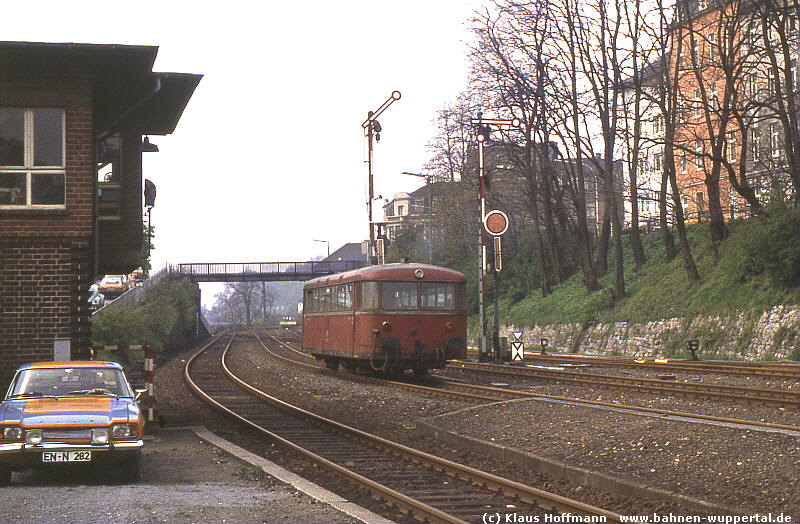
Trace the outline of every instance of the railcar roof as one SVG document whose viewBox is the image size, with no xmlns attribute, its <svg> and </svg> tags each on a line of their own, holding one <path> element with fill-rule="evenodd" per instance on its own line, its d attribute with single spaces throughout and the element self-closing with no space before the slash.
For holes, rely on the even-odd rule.
<svg viewBox="0 0 800 524">
<path fill-rule="evenodd" d="M 62 369 L 77 368 L 113 368 L 122 369 L 121 365 L 115 362 L 103 361 L 54 361 L 50 362 L 37 362 L 24 365 L 19 368 L 19 370 L 27 369 L 56 368 Z"/>
<path fill-rule="evenodd" d="M 397 280 L 446 281 L 463 282 L 467 280 L 462 273 L 451 269 L 427 264 L 413 263 L 396 263 L 370 266 L 310 280 L 305 287 L 312 287 L 337 284 L 347 282 L 366 280 Z M 422 270 L 423 274 L 422 278 L 415 277 L 415 271 Z"/>
</svg>

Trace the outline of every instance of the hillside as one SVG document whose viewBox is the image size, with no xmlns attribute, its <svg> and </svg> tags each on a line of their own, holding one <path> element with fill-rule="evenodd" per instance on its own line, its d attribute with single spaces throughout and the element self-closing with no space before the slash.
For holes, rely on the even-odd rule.
<svg viewBox="0 0 800 524">
<path fill-rule="evenodd" d="M 500 323 L 518 326 L 553 324 L 593 324 L 619 322 L 644 322 L 677 317 L 689 318 L 701 315 L 730 315 L 743 310 L 760 312 L 781 304 L 798 304 L 798 269 L 800 265 L 798 239 L 798 211 L 784 207 L 775 207 L 769 219 L 746 219 L 730 222 L 730 238 L 715 246 L 710 240 L 707 223 L 700 223 L 689 226 L 689 241 L 701 278 L 701 283 L 694 287 L 689 285 L 680 255 L 669 263 L 665 262 L 663 245 L 659 231 L 645 234 L 643 240 L 647 261 L 638 274 L 627 241 L 624 254 L 626 296 L 613 305 L 609 273 L 601 279 L 602 290 L 589 294 L 579 274 L 573 275 L 562 284 L 554 287 L 552 295 L 543 298 L 534 285 L 534 291 L 520 297 L 520 281 L 531 276 L 520 274 L 519 268 L 531 266 L 529 253 L 503 252 L 508 259 L 501 274 Z M 477 312 L 477 261 L 473 258 L 459 267 L 470 279 L 469 297 L 473 312 Z M 491 324 L 494 283 L 490 275 L 488 283 L 488 317 Z M 514 257 L 527 257 L 528 262 L 514 260 Z"/>
</svg>

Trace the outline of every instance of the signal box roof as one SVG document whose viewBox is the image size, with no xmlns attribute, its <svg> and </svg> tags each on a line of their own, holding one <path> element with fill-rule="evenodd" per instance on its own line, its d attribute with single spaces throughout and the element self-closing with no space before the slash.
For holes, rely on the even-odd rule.
<svg viewBox="0 0 800 524">
<path fill-rule="evenodd" d="M 103 130 L 123 116 L 125 120 L 118 123 L 140 128 L 143 134 L 165 135 L 173 132 L 202 75 L 179 73 L 153 72 L 152 68 L 158 51 L 158 46 L 68 43 L 18 42 L 0 42 L 0 70 L 5 74 L 19 73 L 26 78 L 37 78 L 58 79 L 60 75 L 67 76 L 73 72 L 87 73 L 92 82 L 94 123 L 97 130 Z M 3 101 L 5 91 L 0 88 L 0 105 Z"/>
</svg>

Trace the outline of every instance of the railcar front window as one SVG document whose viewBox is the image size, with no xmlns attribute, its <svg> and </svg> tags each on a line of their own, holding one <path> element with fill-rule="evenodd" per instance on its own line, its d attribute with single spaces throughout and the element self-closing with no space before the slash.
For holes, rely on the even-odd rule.
<svg viewBox="0 0 800 524">
<path fill-rule="evenodd" d="M 421 308 L 424 310 L 454 310 L 456 303 L 455 283 L 447 283 L 424 282 L 421 285 Z"/>
<path fill-rule="evenodd" d="M 418 287 L 416 282 L 382 282 L 382 305 L 384 310 L 418 310 Z"/>
</svg>

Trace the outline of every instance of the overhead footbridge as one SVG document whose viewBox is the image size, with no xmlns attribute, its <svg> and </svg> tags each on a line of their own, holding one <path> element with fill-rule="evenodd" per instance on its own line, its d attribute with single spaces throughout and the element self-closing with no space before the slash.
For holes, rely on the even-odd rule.
<svg viewBox="0 0 800 524">
<path fill-rule="evenodd" d="M 237 263 L 196 263 L 178 264 L 176 268 L 179 275 L 190 279 L 196 282 L 257 282 L 280 281 L 304 281 L 323 276 L 363 267 L 365 263 L 358 261 L 341 261 L 271 262 Z"/>
</svg>

